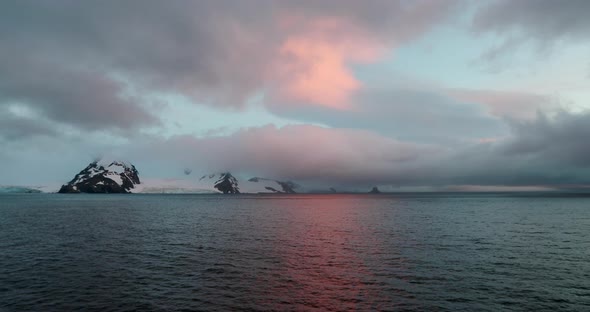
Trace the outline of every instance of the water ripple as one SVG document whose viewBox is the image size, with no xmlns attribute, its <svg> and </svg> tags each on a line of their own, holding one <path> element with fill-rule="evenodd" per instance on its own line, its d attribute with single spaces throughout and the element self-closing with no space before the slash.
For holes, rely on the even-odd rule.
<svg viewBox="0 0 590 312">
<path fill-rule="evenodd" d="M 193 311 L 197 310 L 220 311 L 345 311 L 349 310 L 414 311 L 590 311 L 590 198 L 518 197 L 485 195 L 437 196 L 406 195 L 394 196 L 269 196 L 91 195 L 36 195 L 4 195 L 0 197 L 0 311 Z"/>
</svg>

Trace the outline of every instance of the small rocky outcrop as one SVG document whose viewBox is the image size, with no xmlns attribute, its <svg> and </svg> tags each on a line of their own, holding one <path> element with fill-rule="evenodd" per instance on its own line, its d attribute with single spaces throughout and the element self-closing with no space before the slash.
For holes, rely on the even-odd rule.
<svg viewBox="0 0 590 312">
<path fill-rule="evenodd" d="M 61 187 L 58 193 L 131 193 L 131 191 L 140 181 L 137 170 L 134 165 L 120 161 L 94 161 L 79 173 L 69 182 Z"/>
<path fill-rule="evenodd" d="M 379 194 L 382 192 L 377 188 L 379 187 L 374 186 L 376 187 L 374 187 L 368 192 L 371 194 Z"/>
</svg>

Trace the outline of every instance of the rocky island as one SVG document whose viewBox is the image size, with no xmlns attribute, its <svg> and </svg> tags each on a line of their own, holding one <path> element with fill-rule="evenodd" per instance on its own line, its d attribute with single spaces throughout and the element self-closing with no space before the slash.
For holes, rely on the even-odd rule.
<svg viewBox="0 0 590 312">
<path fill-rule="evenodd" d="M 94 161 L 79 173 L 69 182 L 61 187 L 58 193 L 131 193 L 133 188 L 140 183 L 138 172 L 134 165 L 121 161 Z"/>
</svg>

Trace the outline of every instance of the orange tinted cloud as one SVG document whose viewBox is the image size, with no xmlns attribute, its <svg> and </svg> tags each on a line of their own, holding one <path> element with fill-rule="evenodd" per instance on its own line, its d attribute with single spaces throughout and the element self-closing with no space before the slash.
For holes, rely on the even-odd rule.
<svg viewBox="0 0 590 312">
<path fill-rule="evenodd" d="M 353 108 L 350 100 L 351 96 L 362 87 L 362 83 L 356 78 L 349 66 L 355 64 L 372 62 L 377 60 L 384 49 L 379 41 L 368 33 L 357 27 L 347 20 L 336 18 L 317 18 L 310 22 L 304 23 L 305 19 L 287 15 L 280 24 L 283 28 L 290 30 L 295 27 L 300 27 L 295 31 L 290 33 L 282 43 L 277 53 L 277 58 L 272 65 L 271 74 L 277 89 L 275 96 L 284 101 L 318 105 L 343 110 Z"/>
</svg>

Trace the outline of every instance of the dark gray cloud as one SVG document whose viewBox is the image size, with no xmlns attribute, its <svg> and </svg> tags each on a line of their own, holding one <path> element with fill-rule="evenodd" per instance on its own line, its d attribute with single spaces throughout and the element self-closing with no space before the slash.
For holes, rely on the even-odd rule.
<svg viewBox="0 0 590 312">
<path fill-rule="evenodd" d="M 483 5 L 474 18 L 474 24 L 475 30 L 485 32 L 495 32 L 500 34 L 515 33 L 546 42 L 558 39 L 590 39 L 590 21 L 586 14 L 590 9 L 590 2 L 585 0 L 556 1 L 552 0 L 520 0 L 516 1 L 506 0 L 493 1 L 488 5 Z"/>
<path fill-rule="evenodd" d="M 19 116 L 6 108 L 0 107 L 0 143 L 3 139 L 10 141 L 36 136 L 51 136 L 56 134 L 53 126 L 45 122 L 23 116 Z"/>
<path fill-rule="evenodd" d="M 525 121 L 511 121 L 511 135 L 494 143 L 480 144 L 463 150 L 455 156 L 448 159 L 444 171 L 445 175 L 450 178 L 444 183 L 451 184 L 528 185 L 550 185 L 562 187 L 567 187 L 573 185 L 590 185 L 590 161 L 587 156 L 590 151 L 590 145 L 586 139 L 590 134 L 590 112 L 577 114 L 566 112 L 561 112 L 551 116 L 539 113 L 537 119 Z"/>
<path fill-rule="evenodd" d="M 57 122 L 74 125 L 83 129 L 107 129 L 111 128 L 130 129 L 143 125 L 156 123 L 156 118 L 141 106 L 132 95 L 125 95 L 125 91 L 120 83 L 102 73 L 87 69 L 73 69 L 25 58 L 14 54 L 12 57 L 0 57 L 0 71 L 9 74 L 0 76 L 0 107 L 15 104 L 32 110 L 44 117 Z"/>
<path fill-rule="evenodd" d="M 514 138 L 508 142 L 504 148 L 505 153 L 509 155 L 524 155 L 538 159 L 546 159 L 555 161 L 556 165 L 563 164 L 567 164 L 585 167 L 590 167 L 590 141 L 587 139 L 590 134 L 590 112 L 575 114 L 564 111 L 560 111 L 553 116 L 549 116 L 539 113 L 538 118 L 533 121 L 512 122 Z"/>
</svg>

